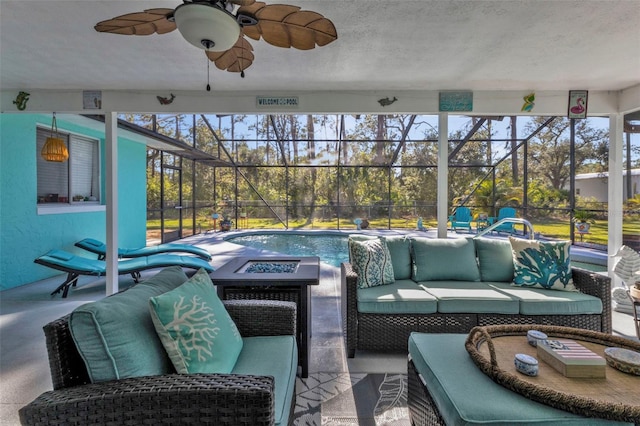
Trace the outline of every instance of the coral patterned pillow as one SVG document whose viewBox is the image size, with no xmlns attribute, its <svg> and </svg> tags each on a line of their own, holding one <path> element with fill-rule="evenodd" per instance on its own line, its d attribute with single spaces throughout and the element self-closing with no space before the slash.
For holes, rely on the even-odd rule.
<svg viewBox="0 0 640 426">
<path fill-rule="evenodd" d="M 358 288 L 365 288 L 394 283 L 394 272 L 390 253 L 385 241 L 381 239 L 377 238 L 375 239 L 360 241 L 349 239 L 349 247 L 351 255 L 351 260 L 354 270 L 358 274 L 357 283 Z"/>
<path fill-rule="evenodd" d="M 546 289 L 569 291 L 577 291 L 573 283 L 570 262 L 570 242 L 566 241 L 560 242 L 545 242 L 517 239 L 510 236 L 514 266 L 514 277 L 513 284 L 517 286 L 532 287 L 538 287 Z"/>
<path fill-rule="evenodd" d="M 211 281 L 205 270 L 201 269 L 190 279 L 176 289 L 150 299 L 150 309 L 153 323 L 167 353 L 178 373 L 230 373 L 235 365 L 243 346 L 242 338 L 235 324 L 218 297 Z"/>
</svg>

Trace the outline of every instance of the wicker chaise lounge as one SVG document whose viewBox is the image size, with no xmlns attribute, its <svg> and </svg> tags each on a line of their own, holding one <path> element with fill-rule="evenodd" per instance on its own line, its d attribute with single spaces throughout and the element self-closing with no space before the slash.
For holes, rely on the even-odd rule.
<svg viewBox="0 0 640 426">
<path fill-rule="evenodd" d="M 270 376 L 231 374 L 173 374 L 132 378 L 90 384 L 87 370 L 71 336 L 68 315 L 46 325 L 44 329 L 54 390 L 43 394 L 34 401 L 20 410 L 21 423 L 27 425 L 98 425 L 179 424 L 244 425 L 274 425 L 274 378 Z M 296 335 L 296 308 L 293 302 L 239 300 L 235 301 L 224 301 L 225 307 L 235 322 L 243 337 L 258 336 Z M 293 418 L 295 395 L 291 401 L 286 402 L 289 413 L 289 424 Z"/>
</svg>

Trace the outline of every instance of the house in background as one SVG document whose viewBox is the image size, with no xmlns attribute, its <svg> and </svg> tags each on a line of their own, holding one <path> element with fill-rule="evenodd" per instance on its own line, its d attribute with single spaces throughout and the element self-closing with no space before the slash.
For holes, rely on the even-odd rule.
<svg viewBox="0 0 640 426">
<path fill-rule="evenodd" d="M 590 173 L 579 174 L 575 176 L 575 181 L 576 195 L 585 198 L 593 198 L 599 202 L 608 202 L 608 172 Z M 631 198 L 640 193 L 640 168 L 637 169 L 623 170 L 623 200 L 626 201 L 629 193 L 627 187 L 627 173 L 631 173 Z"/>
<path fill-rule="evenodd" d="M 0 239 L 0 291 L 60 274 L 60 272 L 34 263 L 34 259 L 52 249 L 60 249 L 79 254 L 83 251 L 73 246 L 76 241 L 89 237 L 104 241 L 106 236 L 105 151 L 105 123 L 78 115 L 57 115 L 58 133 L 69 149 L 70 159 L 62 163 L 48 162 L 41 158 L 40 151 L 47 137 L 51 135 L 52 118 L 51 114 L 4 114 L 0 115 L 0 213 L 2 224 Z M 118 237 L 121 247 L 140 247 L 146 245 L 146 141 L 143 136 L 121 129 L 118 142 Z"/>
</svg>

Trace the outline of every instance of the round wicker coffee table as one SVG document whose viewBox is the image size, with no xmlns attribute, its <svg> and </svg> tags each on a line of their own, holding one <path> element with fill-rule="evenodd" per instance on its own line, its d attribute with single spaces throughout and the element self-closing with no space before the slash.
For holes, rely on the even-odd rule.
<svg viewBox="0 0 640 426">
<path fill-rule="evenodd" d="M 539 361 L 539 376 L 532 377 L 517 373 L 514 364 L 515 353 L 523 353 L 537 357 L 536 348 L 529 345 L 526 338 L 527 331 L 533 329 L 540 330 L 551 338 L 573 339 L 604 358 L 604 349 L 608 347 L 619 347 L 640 352 L 640 343 L 627 339 L 599 332 L 565 327 L 533 325 L 503 325 L 499 326 L 476 327 L 470 332 L 466 342 L 466 348 L 474 362 L 480 369 L 497 383 L 532 400 L 560 409 L 584 416 L 629 422 L 640 423 L 640 376 L 624 373 L 606 365 L 606 378 L 567 378 L 543 361 Z"/>
</svg>

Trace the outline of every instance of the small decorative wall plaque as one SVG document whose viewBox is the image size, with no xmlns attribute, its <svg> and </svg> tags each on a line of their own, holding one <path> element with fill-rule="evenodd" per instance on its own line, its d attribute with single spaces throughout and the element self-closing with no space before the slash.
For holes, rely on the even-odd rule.
<svg viewBox="0 0 640 426">
<path fill-rule="evenodd" d="M 389 97 L 383 98 L 384 99 L 379 99 L 378 102 L 381 106 L 385 107 L 392 104 L 398 100 L 394 95 L 393 99 L 389 99 Z"/>
<path fill-rule="evenodd" d="M 439 92 L 439 111 L 444 112 L 461 111 L 465 111 L 469 112 L 473 110 L 473 92 L 467 91 L 448 91 L 448 92 Z"/>
<path fill-rule="evenodd" d="M 25 110 L 30 94 L 26 92 L 22 91 L 20 91 L 16 98 L 13 102 L 13 104 L 15 104 L 17 109 L 21 111 Z"/>
<path fill-rule="evenodd" d="M 297 108 L 299 105 L 299 101 L 297 96 L 282 97 L 258 96 L 256 96 L 256 106 L 260 108 L 264 108 L 283 107 L 283 108 L 292 107 Z"/>
<path fill-rule="evenodd" d="M 533 109 L 535 105 L 535 94 L 536 93 L 532 92 L 523 97 L 524 103 L 521 109 L 521 112 L 531 112 Z"/>
<path fill-rule="evenodd" d="M 587 112 L 588 91 L 584 90 L 573 90 L 569 92 L 568 118 L 574 118 L 579 119 L 586 118 Z"/>
<path fill-rule="evenodd" d="M 102 109 L 102 91 L 83 91 L 83 109 Z"/>
</svg>

